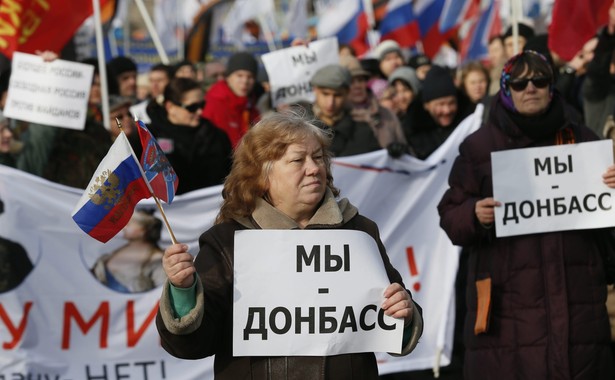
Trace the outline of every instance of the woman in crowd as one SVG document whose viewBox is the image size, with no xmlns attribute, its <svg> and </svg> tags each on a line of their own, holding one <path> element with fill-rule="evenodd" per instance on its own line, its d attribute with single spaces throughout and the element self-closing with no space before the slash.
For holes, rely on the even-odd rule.
<svg viewBox="0 0 615 380">
<path fill-rule="evenodd" d="M 162 265 L 163 252 L 158 245 L 161 234 L 162 222 L 150 212 L 143 210 L 136 210 L 128 223 L 123 230 L 124 238 L 129 242 L 113 252 L 102 256 L 93 265 L 92 272 L 97 279 L 108 287 L 122 293 L 133 293 L 147 291 L 162 284 L 166 277 Z"/>
<path fill-rule="evenodd" d="M 471 61 L 464 65 L 459 72 L 459 86 L 463 93 L 465 93 L 472 103 L 476 104 L 484 102 L 488 96 L 489 80 L 489 72 L 479 61 Z"/>
<path fill-rule="evenodd" d="M 179 178 L 177 195 L 198 189 L 221 184 L 230 170 L 231 158 L 231 147 L 229 139 L 224 132 L 217 128 L 209 121 L 200 117 L 204 106 L 203 97 L 203 92 L 198 82 L 187 78 L 175 78 L 165 87 L 163 103 L 151 102 L 147 111 L 151 118 L 150 130 L 155 137 Z M 141 150 L 140 143 L 133 144 L 136 152 Z"/>
<path fill-rule="evenodd" d="M 467 292 L 467 310 L 464 333 L 465 351 L 464 373 L 467 379 L 614 379 L 613 360 L 609 345 L 610 335 L 606 306 L 606 281 L 598 242 L 599 230 L 572 230 L 497 238 L 494 226 L 494 208 L 503 206 L 493 197 L 491 152 L 513 149 L 585 142 L 598 139 L 587 127 L 574 123 L 570 117 L 571 109 L 553 89 L 553 71 L 545 57 L 533 51 L 526 51 L 513 57 L 505 64 L 501 76 L 501 89 L 493 100 L 487 123 L 463 142 L 449 178 L 450 187 L 444 195 L 438 207 L 442 226 L 454 244 L 469 249 Z M 604 182 L 615 189 L 615 165 L 606 171 Z M 490 308 L 477 306 L 490 304 Z"/>
<path fill-rule="evenodd" d="M 373 252 L 381 259 L 391 284 L 384 290 L 382 308 L 387 315 L 404 320 L 405 339 L 402 345 L 402 354 L 408 354 L 414 347 L 422 332 L 422 312 L 403 285 L 400 275 L 391 265 L 374 223 L 360 214 L 346 199 L 336 201 L 339 190 L 333 186 L 328 148 L 331 139 L 325 131 L 296 115 L 273 113 L 266 116 L 248 132 L 235 150 L 232 170 L 225 182 L 223 193 L 224 200 L 214 226 L 200 237 L 200 251 L 195 261 L 184 244 L 171 245 L 165 252 L 163 264 L 170 283 L 164 286 L 157 321 L 163 347 L 175 357 L 194 359 L 215 355 L 214 370 L 217 379 L 249 378 L 254 379 L 378 379 L 378 370 L 374 354 L 370 352 L 323 356 L 269 357 L 233 357 L 233 269 L 235 232 L 240 230 L 271 229 L 319 230 L 340 229 L 364 231 L 376 240 L 379 252 Z"/>
</svg>

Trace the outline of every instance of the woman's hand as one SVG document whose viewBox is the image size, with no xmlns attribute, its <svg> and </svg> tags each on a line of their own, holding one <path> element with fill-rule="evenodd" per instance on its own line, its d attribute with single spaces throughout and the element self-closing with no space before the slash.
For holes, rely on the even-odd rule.
<svg viewBox="0 0 615 380">
<path fill-rule="evenodd" d="M 492 224 L 495 220 L 495 207 L 501 206 L 501 202 L 495 201 L 492 197 L 488 197 L 483 199 L 476 202 L 475 207 L 475 213 L 477 218 L 481 224 L 487 226 Z"/>
<path fill-rule="evenodd" d="M 612 165 L 607 168 L 606 172 L 602 175 L 603 181 L 607 186 L 611 188 L 615 188 L 615 165 Z"/>
<path fill-rule="evenodd" d="M 193 257 L 188 251 L 188 246 L 184 244 L 173 244 L 166 249 L 163 258 L 163 268 L 169 280 L 173 286 L 180 288 L 189 288 L 194 283 L 193 275 L 196 271 L 193 262 Z"/>
<path fill-rule="evenodd" d="M 385 299 L 381 306 L 386 315 L 396 318 L 404 318 L 404 326 L 407 326 L 412 320 L 414 309 L 412 300 L 409 293 L 398 283 L 392 283 L 385 289 L 384 294 Z"/>
</svg>

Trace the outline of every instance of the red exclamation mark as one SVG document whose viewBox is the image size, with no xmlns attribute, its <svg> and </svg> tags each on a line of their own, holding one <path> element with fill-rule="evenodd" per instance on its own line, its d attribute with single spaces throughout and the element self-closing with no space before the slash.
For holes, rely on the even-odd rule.
<svg viewBox="0 0 615 380">
<path fill-rule="evenodd" d="M 415 259 L 413 249 L 412 247 L 408 247 L 407 246 L 406 251 L 410 273 L 412 277 L 417 276 L 418 276 L 418 268 Z M 421 285 L 418 281 L 413 284 L 413 288 L 416 292 L 420 291 Z"/>
</svg>

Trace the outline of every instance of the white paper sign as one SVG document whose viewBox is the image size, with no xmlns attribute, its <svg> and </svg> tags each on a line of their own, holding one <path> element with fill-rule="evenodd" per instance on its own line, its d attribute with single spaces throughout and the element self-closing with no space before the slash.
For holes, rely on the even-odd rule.
<svg viewBox="0 0 615 380">
<path fill-rule="evenodd" d="M 389 282 L 374 238 L 361 231 L 343 230 L 250 230 L 236 232 L 234 261 L 233 356 L 317 356 L 359 352 L 400 352 L 404 321 L 385 316 L 380 306 L 384 299 L 383 293 Z"/>
<path fill-rule="evenodd" d="M 94 66 L 57 59 L 51 62 L 44 62 L 40 56 L 16 52 L 13 57 L 12 64 L 12 70 L 4 113 L 7 117 L 41 124 L 80 130 L 84 130 L 87 111 L 87 104 L 94 70 Z"/>
<path fill-rule="evenodd" d="M 337 38 L 333 37 L 310 42 L 308 46 L 295 46 L 264 54 L 260 56 L 268 75 L 271 88 L 272 99 L 273 105 L 290 104 L 300 101 L 313 102 L 315 98 L 310 83 L 311 78 L 317 70 L 327 65 L 339 63 L 338 44 Z"/>
<path fill-rule="evenodd" d="M 577 144 L 569 144 L 546 147 L 509 150 L 491 153 L 492 161 L 493 185 L 494 199 L 502 203 L 502 207 L 495 207 L 496 233 L 498 237 L 555 231 L 609 227 L 615 225 L 615 201 L 612 190 L 602 182 L 602 175 L 613 162 L 613 149 L 611 140 L 603 140 Z"/>
</svg>

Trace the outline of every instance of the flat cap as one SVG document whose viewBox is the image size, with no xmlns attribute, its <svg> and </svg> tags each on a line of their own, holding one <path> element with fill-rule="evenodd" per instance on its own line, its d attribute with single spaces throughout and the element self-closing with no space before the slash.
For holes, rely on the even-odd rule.
<svg viewBox="0 0 615 380">
<path fill-rule="evenodd" d="M 352 82 L 352 78 L 349 70 L 346 68 L 338 64 L 332 64 L 325 66 L 316 71 L 310 82 L 312 86 L 318 87 L 335 89 L 344 88 L 349 88 Z"/>
</svg>

